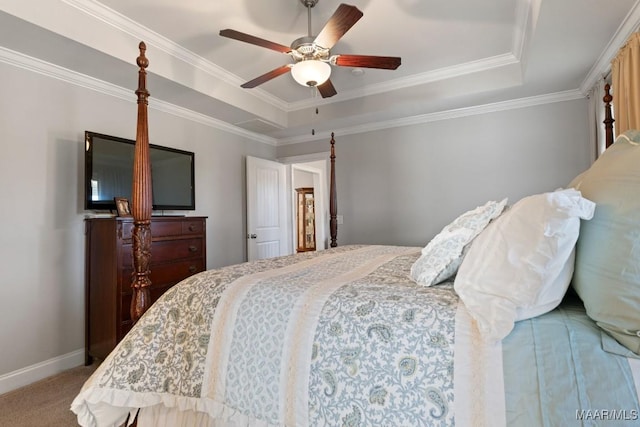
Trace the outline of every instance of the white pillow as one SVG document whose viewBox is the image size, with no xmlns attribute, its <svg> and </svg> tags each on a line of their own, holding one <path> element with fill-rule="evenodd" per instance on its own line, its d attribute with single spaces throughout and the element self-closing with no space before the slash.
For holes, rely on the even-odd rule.
<svg viewBox="0 0 640 427">
<path fill-rule="evenodd" d="M 421 257 L 411 267 L 410 278 L 420 285 L 429 286 L 439 283 L 453 276 L 457 271 L 466 253 L 466 249 L 472 241 L 489 223 L 493 219 L 500 215 L 506 206 L 507 198 L 499 202 L 489 201 L 484 205 L 464 213 L 448 225 L 423 248 Z"/>
<path fill-rule="evenodd" d="M 579 235 L 580 219 L 591 219 L 596 205 L 582 196 L 576 189 L 568 189 L 526 197 L 522 199 L 490 225 L 476 238 L 459 270 L 454 283 L 454 288 L 477 324 L 484 337 L 491 341 L 499 341 L 509 334 L 516 321 L 536 316 L 552 310 L 560 303 L 570 283 L 574 265 L 575 245 Z"/>
</svg>

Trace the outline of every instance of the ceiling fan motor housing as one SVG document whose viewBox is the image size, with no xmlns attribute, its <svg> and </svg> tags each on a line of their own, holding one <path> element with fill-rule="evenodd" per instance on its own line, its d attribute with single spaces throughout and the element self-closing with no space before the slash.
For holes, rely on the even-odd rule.
<svg viewBox="0 0 640 427">
<path fill-rule="evenodd" d="M 313 59 L 327 61 L 329 58 L 329 50 L 317 45 L 314 43 L 315 37 L 313 36 L 305 36 L 294 40 L 291 46 L 292 49 L 291 54 L 296 62 Z"/>
</svg>

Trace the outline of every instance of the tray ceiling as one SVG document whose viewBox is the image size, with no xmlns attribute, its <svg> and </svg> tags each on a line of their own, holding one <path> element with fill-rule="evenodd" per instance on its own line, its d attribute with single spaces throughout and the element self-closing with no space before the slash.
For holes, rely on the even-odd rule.
<svg viewBox="0 0 640 427">
<path fill-rule="evenodd" d="M 403 63 L 396 71 L 332 67 L 331 79 L 338 95 L 323 99 L 311 89 L 298 85 L 288 73 L 252 89 L 241 89 L 241 84 L 290 61 L 289 55 L 219 36 L 219 30 L 229 28 L 285 45 L 307 33 L 307 10 L 299 0 L 248 1 L 172 0 L 0 0 L 0 59 L 126 98 L 136 88 L 135 63 L 138 42 L 142 40 L 148 45 L 150 106 L 179 114 L 274 144 L 294 143 L 315 138 L 332 131 L 347 133 L 442 117 L 467 109 L 526 99 L 567 99 L 584 97 L 626 36 L 637 27 L 637 0 L 560 0 L 486 0 L 478 3 L 461 0 L 399 0 L 393 1 L 351 0 L 365 15 L 335 45 L 331 53 L 400 56 Z M 334 0 L 320 0 L 312 10 L 312 31 L 318 32 L 340 4 Z"/>
</svg>

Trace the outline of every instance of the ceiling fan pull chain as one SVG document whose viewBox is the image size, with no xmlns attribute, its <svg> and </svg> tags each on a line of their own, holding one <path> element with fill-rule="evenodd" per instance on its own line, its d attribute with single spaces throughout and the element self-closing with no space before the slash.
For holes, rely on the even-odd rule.
<svg viewBox="0 0 640 427">
<path fill-rule="evenodd" d="M 317 121 L 317 117 L 319 113 L 319 109 L 317 106 L 315 109 L 315 116 L 314 116 L 312 121 L 315 122 Z M 315 135 L 315 128 L 312 128 L 311 133 L 312 136 Z"/>
</svg>

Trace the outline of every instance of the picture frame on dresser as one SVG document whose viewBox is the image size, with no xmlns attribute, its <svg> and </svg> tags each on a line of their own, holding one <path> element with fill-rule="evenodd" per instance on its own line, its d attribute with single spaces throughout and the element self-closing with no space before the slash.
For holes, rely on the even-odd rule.
<svg viewBox="0 0 640 427">
<path fill-rule="evenodd" d="M 117 215 L 120 217 L 130 217 L 132 216 L 129 205 L 129 202 L 127 198 L 119 197 L 114 197 L 114 201 L 116 206 Z"/>
</svg>

